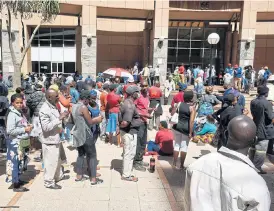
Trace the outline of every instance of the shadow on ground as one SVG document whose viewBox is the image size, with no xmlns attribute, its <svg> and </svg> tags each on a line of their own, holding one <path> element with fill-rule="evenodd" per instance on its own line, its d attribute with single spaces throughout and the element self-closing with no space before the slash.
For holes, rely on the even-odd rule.
<svg viewBox="0 0 274 211">
<path fill-rule="evenodd" d="M 110 169 L 112 170 L 113 169 L 119 173 L 120 173 L 121 176 L 122 174 L 123 160 L 119 159 L 114 159 L 111 161 L 111 165 Z"/>
<path fill-rule="evenodd" d="M 5 174 L 6 172 L 6 154 L 2 153 L 0 153 L 0 176 Z"/>
</svg>

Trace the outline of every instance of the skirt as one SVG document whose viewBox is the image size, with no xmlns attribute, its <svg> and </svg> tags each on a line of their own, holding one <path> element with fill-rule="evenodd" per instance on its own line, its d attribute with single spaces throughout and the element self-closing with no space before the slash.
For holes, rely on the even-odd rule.
<svg viewBox="0 0 274 211">
<path fill-rule="evenodd" d="M 118 114 L 116 113 L 111 113 L 110 112 L 109 117 L 106 130 L 107 133 L 116 133 L 116 131 L 118 123 Z"/>
</svg>

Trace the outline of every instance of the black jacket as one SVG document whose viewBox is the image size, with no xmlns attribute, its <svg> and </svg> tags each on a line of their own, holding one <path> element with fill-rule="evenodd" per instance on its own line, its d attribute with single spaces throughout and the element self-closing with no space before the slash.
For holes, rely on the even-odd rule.
<svg viewBox="0 0 274 211">
<path fill-rule="evenodd" d="M 270 139 L 269 134 L 269 130 L 267 133 L 267 128 L 273 126 L 272 122 L 273 116 L 272 105 L 264 96 L 260 96 L 255 99 L 251 101 L 250 107 L 252 116 L 253 116 L 253 120 L 257 127 L 257 138 L 260 140 L 266 140 Z"/>
</svg>

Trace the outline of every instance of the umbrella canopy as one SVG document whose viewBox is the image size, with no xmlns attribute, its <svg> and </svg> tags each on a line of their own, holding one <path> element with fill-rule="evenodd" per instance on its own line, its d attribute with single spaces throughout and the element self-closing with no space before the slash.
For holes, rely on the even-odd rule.
<svg viewBox="0 0 274 211">
<path fill-rule="evenodd" d="M 133 76 L 126 70 L 122 68 L 110 68 L 106 70 L 102 73 L 105 75 L 107 75 L 115 77 L 125 77 L 129 78 Z"/>
</svg>

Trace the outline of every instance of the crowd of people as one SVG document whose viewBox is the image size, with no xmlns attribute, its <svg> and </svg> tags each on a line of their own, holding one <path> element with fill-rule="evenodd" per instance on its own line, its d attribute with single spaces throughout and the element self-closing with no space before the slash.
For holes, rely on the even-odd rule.
<svg viewBox="0 0 274 211">
<path fill-rule="evenodd" d="M 22 77 L 22 87 L 16 88 L 16 93 L 11 96 L 10 103 L 7 98 L 8 92 L 7 87 L 0 81 L 1 103 L 1 150 L 7 149 L 7 173 L 6 181 L 12 183 L 14 191 L 21 192 L 28 191 L 19 177 L 27 167 L 29 153 L 41 143 L 41 156 L 44 168 L 44 187 L 52 189 L 61 189 L 58 181 L 70 178 L 63 172 L 62 163 L 66 162 L 66 157 L 62 142 L 66 141 L 78 150 L 76 161 L 76 175 L 75 182 L 79 182 L 89 179 L 92 186 L 104 182 L 100 178 L 96 148 L 96 142 L 100 140 L 110 145 L 115 144 L 119 147 L 123 147 L 123 167 L 121 179 L 126 181 L 137 182 L 138 178 L 133 175 L 133 168 L 139 171 L 145 171 L 149 164 L 142 159 L 146 155 L 173 156 L 173 169 L 183 169 L 187 171 L 186 186 L 186 191 L 188 210 L 228 210 L 232 207 L 239 207 L 243 210 L 253 208 L 259 210 L 267 210 L 270 204 L 269 193 L 265 183 L 256 171 L 262 174 L 266 173 L 262 167 L 267 154 L 274 155 L 273 149 L 274 133 L 274 98 L 274 78 L 267 67 L 264 68 L 263 79 L 259 80 L 257 90 L 258 96 L 251 102 L 250 109 L 253 120 L 249 117 L 249 109 L 246 108 L 244 92 L 247 90 L 241 86 L 243 75 L 246 84 L 252 84 L 253 70 L 251 66 L 246 67 L 244 75 L 242 68 L 235 65 L 233 69 L 230 63 L 225 70 L 224 81 L 225 92 L 221 94 L 214 94 L 214 87 L 208 85 L 208 80 L 215 77 L 207 77 L 204 71 L 197 67 L 191 73 L 182 66 L 177 69 L 175 74 L 180 76 L 179 82 L 175 83 L 172 76 L 168 75 L 164 84 L 160 84 L 160 67 L 153 68 L 155 73 L 152 78 L 150 74 L 153 67 L 146 65 L 140 73 L 137 66 L 132 69 L 133 77 L 128 78 L 125 83 L 121 83 L 121 78 L 117 77 L 105 79 L 101 73 L 95 78 L 90 77 L 84 78 L 77 73 L 67 77 L 63 76 L 39 77 L 35 74 Z M 185 169 L 185 160 L 187 155 L 189 142 L 210 144 L 217 148 L 219 152 L 206 155 Z M 177 88 L 178 92 L 171 98 L 170 117 L 160 121 L 163 114 L 163 104 L 168 104 L 171 92 Z M 148 141 L 148 130 L 157 130 L 155 138 Z M 189 88 L 189 73 L 194 77 L 194 88 Z M 245 180 L 248 175 L 256 183 L 253 187 L 253 181 Z M 209 75 L 214 76 L 215 69 L 211 69 Z M 84 164 L 86 159 L 87 169 Z"/>
</svg>

